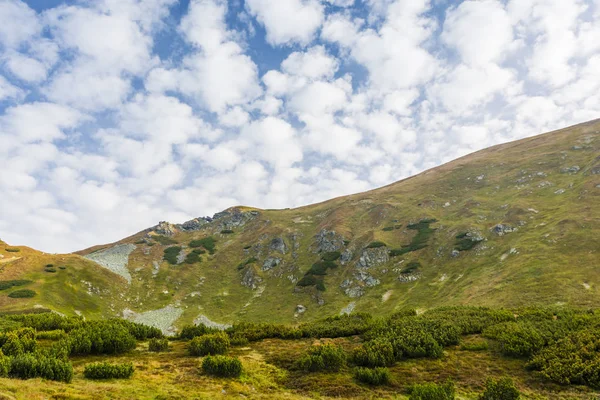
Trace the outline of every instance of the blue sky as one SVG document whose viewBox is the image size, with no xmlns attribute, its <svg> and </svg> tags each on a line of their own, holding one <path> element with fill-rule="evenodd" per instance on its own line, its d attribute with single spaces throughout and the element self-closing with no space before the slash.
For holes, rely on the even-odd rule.
<svg viewBox="0 0 600 400">
<path fill-rule="evenodd" d="M 388 184 L 481 148 L 597 118 L 600 113 L 600 0 L 471 0 L 456 2 L 437 0 L 188 0 L 100 0 L 94 1 L 0 0 L 0 161 L 0 237 L 10 243 L 28 245 L 50 252 L 70 251 L 121 238 L 164 220 L 180 222 L 240 204 L 269 208 L 294 207 Z"/>
</svg>

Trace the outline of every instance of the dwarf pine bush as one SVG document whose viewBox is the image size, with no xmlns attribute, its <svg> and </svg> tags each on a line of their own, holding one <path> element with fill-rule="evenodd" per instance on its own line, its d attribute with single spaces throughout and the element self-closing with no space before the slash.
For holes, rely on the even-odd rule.
<svg viewBox="0 0 600 400">
<path fill-rule="evenodd" d="M 84 369 L 84 374 L 85 378 L 94 380 L 109 379 L 127 379 L 131 377 L 135 371 L 132 363 L 116 364 L 105 362 L 87 364 Z"/>
<path fill-rule="evenodd" d="M 188 351 L 190 355 L 197 356 L 224 354 L 230 348 L 230 340 L 228 335 L 223 332 L 217 332 L 219 333 L 209 334 L 197 337 L 191 340 L 188 346 Z"/>
<path fill-rule="evenodd" d="M 231 357 L 219 355 L 208 356 L 203 359 L 202 366 L 203 373 L 210 375 L 221 377 L 238 377 L 241 375 L 243 368 L 240 360 L 234 357 Z"/>
</svg>

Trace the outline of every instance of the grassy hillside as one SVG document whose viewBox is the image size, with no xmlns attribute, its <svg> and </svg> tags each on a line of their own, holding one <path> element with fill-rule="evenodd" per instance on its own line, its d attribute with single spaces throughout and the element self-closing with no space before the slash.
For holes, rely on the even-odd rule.
<svg viewBox="0 0 600 400">
<path fill-rule="evenodd" d="M 121 315 L 124 308 L 132 309 L 131 318 L 156 325 L 177 326 L 207 319 L 224 324 L 242 321 L 300 322 L 343 312 L 367 311 L 381 316 L 410 307 L 423 310 L 442 305 L 483 305 L 487 306 L 564 305 L 588 307 L 600 305 L 600 122 L 596 121 L 487 149 L 382 188 L 296 209 L 266 210 L 238 207 L 219 214 L 209 221 L 200 219 L 181 225 L 163 223 L 114 244 L 98 246 L 69 256 L 47 256 L 23 248 L 22 259 L 8 262 L 0 275 L 0 279 L 31 279 L 41 295 L 32 299 L 3 299 L 3 309 L 32 308 L 36 303 L 61 311 Z M 43 264 L 61 262 L 61 257 L 70 262 L 70 268 L 52 275 L 44 272 Z M 116 295 L 86 295 L 82 279 Z M 118 271 L 125 279 L 79 256 L 89 257 Z M 65 290 L 63 282 L 69 285 L 70 300 L 59 298 Z M 124 261 L 125 272 L 118 269 L 119 260 Z"/>
</svg>

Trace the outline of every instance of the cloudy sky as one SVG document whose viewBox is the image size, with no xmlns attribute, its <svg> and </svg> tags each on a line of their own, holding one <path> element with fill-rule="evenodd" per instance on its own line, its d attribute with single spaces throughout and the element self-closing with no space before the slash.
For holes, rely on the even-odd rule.
<svg viewBox="0 0 600 400">
<path fill-rule="evenodd" d="M 49 252 L 65 252 L 119 239 L 164 220 L 180 222 L 240 204 L 268 208 L 293 207 L 384 185 L 482 148 L 600 117 L 600 0 L 180 0 L 0 0 L 0 238 L 12 244 L 24 244 Z"/>
</svg>

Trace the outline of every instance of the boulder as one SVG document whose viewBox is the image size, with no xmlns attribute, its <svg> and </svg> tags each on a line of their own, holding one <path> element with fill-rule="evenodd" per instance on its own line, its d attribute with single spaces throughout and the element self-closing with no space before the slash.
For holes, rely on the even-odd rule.
<svg viewBox="0 0 600 400">
<path fill-rule="evenodd" d="M 266 271 L 270 270 L 274 268 L 280 264 L 282 260 L 280 258 L 272 257 L 268 257 L 264 262 L 261 269 L 264 271 Z"/>
<path fill-rule="evenodd" d="M 276 238 L 272 239 L 269 245 L 270 250 L 278 252 L 282 254 L 286 254 L 287 250 L 287 247 L 284 240 L 282 238 L 276 237 Z"/>
<path fill-rule="evenodd" d="M 366 269 L 387 263 L 389 260 L 389 252 L 386 246 L 382 247 L 376 248 L 368 248 L 364 249 L 357 263 L 357 267 Z"/>
<path fill-rule="evenodd" d="M 518 230 L 518 228 L 503 224 L 498 224 L 492 228 L 491 229 L 492 232 L 499 236 L 502 236 L 506 234 L 514 232 Z"/>
<path fill-rule="evenodd" d="M 177 230 L 176 226 L 170 223 L 165 221 L 160 221 L 159 224 L 152 228 L 152 231 L 160 235 L 167 236 L 173 236 L 177 231 Z"/>
<path fill-rule="evenodd" d="M 253 267 L 249 266 L 251 267 L 247 267 L 243 273 L 241 283 L 244 286 L 253 289 L 253 290 L 257 288 L 260 283 L 262 282 L 262 278 L 257 274 Z"/>
<path fill-rule="evenodd" d="M 323 229 L 315 236 L 315 253 L 324 252 L 331 252 L 338 251 L 342 249 L 344 245 L 344 238 L 338 234 L 334 231 L 330 231 Z"/>
</svg>

